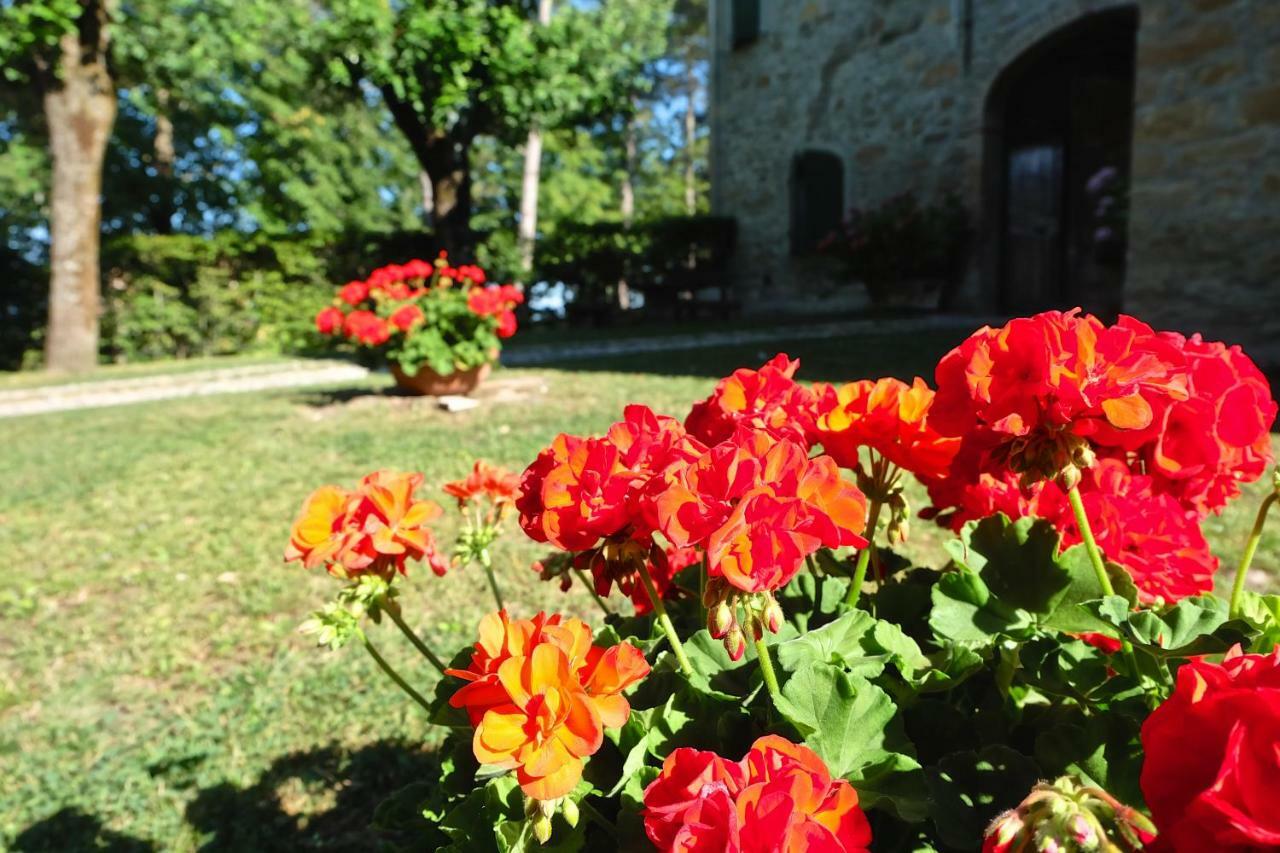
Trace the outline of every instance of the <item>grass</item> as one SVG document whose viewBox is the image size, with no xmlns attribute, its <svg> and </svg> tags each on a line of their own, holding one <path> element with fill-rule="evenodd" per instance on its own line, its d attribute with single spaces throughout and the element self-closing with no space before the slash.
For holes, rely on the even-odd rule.
<svg viewBox="0 0 1280 853">
<path fill-rule="evenodd" d="M 0 495 L 0 544 L 12 567 L 0 601 L 0 849 L 245 850 L 313 848 L 368 849 L 364 828 L 381 796 L 430 772 L 426 752 L 439 736 L 355 646 L 335 654 L 318 650 L 294 630 L 299 622 L 338 588 L 334 580 L 279 561 L 289 524 L 302 498 L 319 483 L 350 483 L 377 466 L 422 470 L 432 487 L 463 474 L 476 456 L 518 469 L 559 431 L 599 432 L 632 400 L 681 416 L 726 368 L 762 360 L 755 347 L 668 353 L 572 371 L 548 369 L 499 371 L 525 397 L 453 415 L 381 391 L 387 381 L 376 376 L 354 389 L 243 394 L 0 421 L 0 465 L 7 477 Z M 414 627 L 444 655 L 471 641 L 477 619 L 491 605 L 482 573 L 468 569 L 437 578 L 418 570 L 405 586 L 404 607 Z M 794 343 L 809 378 L 853 378 L 896 367 L 900 375 L 922 371 L 944 340 L 915 335 L 906 350 L 882 340 Z M 526 568 L 539 551 L 512 534 L 499 547 L 498 572 L 514 611 L 554 608 L 597 619 L 593 603 L 576 589 L 566 597 Z M 1252 520 L 1258 488 L 1209 527 L 1211 538 L 1232 563 Z M 389 627 L 371 632 L 389 660 L 427 691 L 435 678 Z M 1280 574 L 1280 521 L 1270 528 L 1254 566 Z M 936 561 L 941 536 L 919 521 L 913 527 L 913 550 Z"/>
</svg>

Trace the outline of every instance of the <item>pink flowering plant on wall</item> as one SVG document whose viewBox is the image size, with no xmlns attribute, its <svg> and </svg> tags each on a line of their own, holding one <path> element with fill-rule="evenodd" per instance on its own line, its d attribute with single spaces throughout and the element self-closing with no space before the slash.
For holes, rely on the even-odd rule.
<svg viewBox="0 0 1280 853">
<path fill-rule="evenodd" d="M 799 363 L 783 355 L 725 378 L 682 419 L 634 404 L 600 435 L 557 434 L 518 475 L 478 461 L 467 476 L 443 487 L 464 520 L 457 541 L 446 548 L 432 530 L 446 509 L 421 495 L 422 475 L 380 470 L 353 487 L 322 486 L 304 502 L 285 557 L 333 575 L 343 587 L 304 627 L 328 647 L 359 644 L 444 734 L 439 773 L 390 796 L 377 823 L 411 849 L 483 850 L 844 851 L 884 850 L 1089 851 L 1249 851 L 1279 848 L 1280 598 L 1247 592 L 1242 584 L 1280 483 L 1271 480 L 1248 542 L 1208 544 L 1202 525 L 1272 467 L 1271 434 L 1278 408 L 1263 373 L 1238 348 L 1158 331 L 1129 316 L 1110 325 L 1077 311 L 1046 313 L 979 330 L 940 360 L 933 380 L 864 379 L 841 385 L 804 385 Z M 477 624 L 474 645 L 438 656 L 402 615 L 397 591 L 406 583 L 475 583 L 475 565 L 484 570 L 496 607 Z M 523 578 L 589 594 L 602 613 L 593 626 L 574 616 L 508 608 L 489 551 L 507 534 L 523 535 L 548 551 Z M 438 673 L 434 681 L 394 670 L 374 644 L 375 628 L 390 622 Z M 945 565 L 916 566 L 896 550 L 922 519 L 946 532 Z M 910 477 L 922 483 L 931 505 L 909 507 L 904 486 Z M 1224 578 L 1216 554 L 1240 554 Z"/>
</svg>

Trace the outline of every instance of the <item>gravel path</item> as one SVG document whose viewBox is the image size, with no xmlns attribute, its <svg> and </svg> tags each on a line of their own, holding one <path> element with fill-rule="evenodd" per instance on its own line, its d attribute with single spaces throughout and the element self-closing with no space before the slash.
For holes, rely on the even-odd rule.
<svg viewBox="0 0 1280 853">
<path fill-rule="evenodd" d="M 750 330 L 694 333 L 656 337 L 623 338 L 579 343 L 559 343 L 534 345 L 510 349 L 503 353 L 502 362 L 508 366 L 522 366 L 660 351 L 705 348 L 784 340 L 802 340 L 835 338 L 870 333 L 879 334 L 948 329 L 971 331 L 987 323 L 996 322 L 998 318 L 962 315 L 928 315 L 920 317 L 846 320 L 827 323 L 809 323 Z"/>
<path fill-rule="evenodd" d="M 370 372 L 363 367 L 342 362 L 297 360 L 290 362 L 204 370 L 126 379 L 93 381 L 0 391 L 0 418 L 182 398 L 229 393 L 332 384 L 364 379 Z"/>
<path fill-rule="evenodd" d="M 344 362 L 300 360 L 288 362 L 221 368 L 133 378 L 93 381 L 0 391 L 0 418 L 218 394 L 325 385 L 362 380 L 370 374 L 366 368 Z M 973 330 L 995 318 L 955 315 L 931 315 L 908 318 L 843 320 L 827 323 L 808 323 L 759 329 L 629 338 L 573 343 L 568 342 L 536 345 L 508 350 L 501 357 L 506 366 L 525 366 L 660 351 L 704 348 L 784 340 L 828 339 L 869 333 L 882 334 L 944 329 Z"/>
</svg>

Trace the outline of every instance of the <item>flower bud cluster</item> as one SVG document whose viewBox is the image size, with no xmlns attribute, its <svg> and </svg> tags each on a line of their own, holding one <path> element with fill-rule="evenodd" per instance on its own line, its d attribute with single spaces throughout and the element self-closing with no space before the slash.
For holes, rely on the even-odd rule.
<svg viewBox="0 0 1280 853">
<path fill-rule="evenodd" d="M 703 601 L 707 611 L 707 629 L 713 638 L 722 640 L 727 653 L 733 661 L 740 660 L 745 652 L 747 632 L 753 641 L 760 640 L 764 635 L 765 630 L 775 634 L 780 631 L 784 616 L 782 608 L 770 592 L 746 593 L 729 584 L 724 578 L 709 578 L 704 592 Z"/>
<path fill-rule="evenodd" d="M 558 811 L 563 817 L 566 823 L 571 827 L 576 827 L 580 817 L 579 805 L 568 796 L 550 800 L 525 799 L 525 814 L 531 825 L 535 837 L 540 844 L 547 844 L 552 833 L 552 820 Z"/>
<path fill-rule="evenodd" d="M 1139 850 L 1156 836 L 1155 826 L 1144 815 L 1120 803 L 1108 793 L 1097 788 L 1081 785 L 1074 777 L 1064 776 L 1052 783 L 1044 782 L 1037 784 L 1019 806 L 998 816 L 987 829 L 983 853 L 1013 853 L 1017 851 L 1035 851 L 1039 853 L 1124 853 Z"/>
</svg>

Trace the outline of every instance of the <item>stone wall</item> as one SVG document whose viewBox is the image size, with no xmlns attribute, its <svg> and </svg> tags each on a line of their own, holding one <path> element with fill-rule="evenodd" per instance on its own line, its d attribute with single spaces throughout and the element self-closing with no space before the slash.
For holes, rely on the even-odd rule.
<svg viewBox="0 0 1280 853">
<path fill-rule="evenodd" d="M 1197 327 L 1222 335 L 1246 331 L 1254 342 L 1280 331 L 1280 73 L 1280 0 L 881 0 L 761 0 L 760 40 L 734 50 L 728 42 L 729 0 L 711 0 L 712 56 L 712 202 L 717 211 L 738 217 L 741 239 L 733 273 L 749 305 L 765 309 L 862 298 L 825 259 L 792 258 L 788 245 L 790 165 L 795 154 L 806 149 L 830 150 L 843 161 L 845 207 L 868 206 L 908 189 L 925 198 L 957 191 L 977 218 L 980 245 L 990 241 L 991 216 L 984 216 L 984 156 L 987 98 L 1002 71 L 1048 34 L 1094 12 L 1135 5 L 1139 12 L 1128 272 L 1124 308 L 1166 327 Z M 961 297 L 962 306 L 978 310 L 999 309 L 994 282 L 978 251 Z"/>
</svg>

